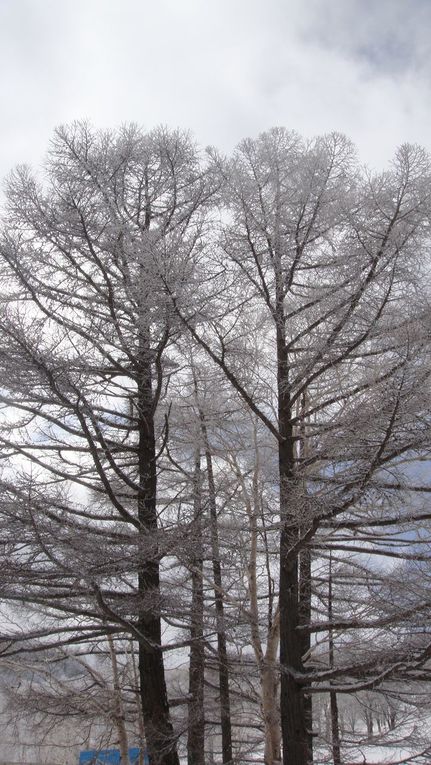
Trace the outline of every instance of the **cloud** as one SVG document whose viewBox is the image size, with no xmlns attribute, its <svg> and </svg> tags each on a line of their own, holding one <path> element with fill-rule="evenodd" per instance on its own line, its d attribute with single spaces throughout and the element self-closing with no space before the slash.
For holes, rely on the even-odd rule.
<svg viewBox="0 0 431 765">
<path fill-rule="evenodd" d="M 307 21 L 303 29 L 303 36 L 320 41 L 322 45 L 339 51 L 350 57 L 361 59 L 372 68 L 395 75 L 407 68 L 422 68 L 430 52 L 429 32 L 431 17 L 431 6 L 428 0 L 378 0 L 333 0 L 329 3 L 324 3 L 320 0 L 311 0 Z"/>
<path fill-rule="evenodd" d="M 200 143 L 213 143 L 228 151 L 245 135 L 253 135 L 272 125 L 285 125 L 308 135 L 333 130 L 345 131 L 358 145 L 362 159 L 378 167 L 385 163 L 398 143 L 409 139 L 430 146 L 428 128 L 431 118 L 429 43 L 431 4 L 426 0 L 310 0 L 269 0 L 264 4 L 259 0 L 158 0 L 47 0 L 24 0 L 0 3 L 0 84 L 3 96 L 0 150 L 0 176 L 20 161 L 40 162 L 55 124 L 85 117 L 104 128 L 132 120 L 148 128 L 161 123 L 193 129 Z"/>
</svg>

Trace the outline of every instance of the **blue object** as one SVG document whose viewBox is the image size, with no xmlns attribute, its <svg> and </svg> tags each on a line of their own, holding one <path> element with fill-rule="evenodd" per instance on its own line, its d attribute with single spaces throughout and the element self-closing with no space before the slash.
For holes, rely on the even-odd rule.
<svg viewBox="0 0 431 765">
<path fill-rule="evenodd" d="M 82 751 L 79 756 L 79 765 L 122 765 L 120 751 L 119 749 L 108 749 L 104 750 L 92 750 Z M 139 759 L 140 749 L 136 747 L 128 749 L 130 765 L 138 765 Z M 144 753 L 143 765 L 149 765 L 149 760 L 147 754 Z"/>
</svg>

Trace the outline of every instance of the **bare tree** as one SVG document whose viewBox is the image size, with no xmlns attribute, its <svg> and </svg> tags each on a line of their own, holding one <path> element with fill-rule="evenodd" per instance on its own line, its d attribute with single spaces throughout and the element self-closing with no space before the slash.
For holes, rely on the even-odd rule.
<svg viewBox="0 0 431 765">
<path fill-rule="evenodd" d="M 57 131 L 49 152 L 46 184 L 38 184 L 26 168 L 20 168 L 9 178 L 7 222 L 1 244 L 2 273 L 8 289 L 1 316 L 3 386 L 1 400 L 11 413 L 0 442 L 13 470 L 21 469 L 21 488 L 14 493 L 52 571 L 40 572 L 34 597 L 60 613 L 104 621 L 130 631 L 138 643 L 142 709 L 151 761 L 176 765 L 178 761 L 165 684 L 161 639 L 160 561 L 170 547 L 158 531 L 157 496 L 157 440 L 163 442 L 168 426 L 157 421 L 158 407 L 172 372 L 166 357 L 179 329 L 166 294 L 166 283 L 180 295 L 182 283 L 191 281 L 194 261 L 198 255 L 209 188 L 189 137 L 161 129 L 145 136 L 132 127 L 115 134 L 95 132 L 82 123 Z M 70 544 L 66 559 L 58 546 L 60 535 L 67 536 L 67 530 L 79 535 Z M 23 588 L 38 580 L 35 561 L 28 560 L 29 576 Z M 26 597 L 12 584 L 5 596 L 14 601 Z M 102 545 L 94 563 L 89 563 L 90 546 L 96 554 L 99 539 Z M 72 587 L 71 577 L 84 584 Z M 83 596 L 88 606 L 79 605 Z"/>
<path fill-rule="evenodd" d="M 201 763 L 214 749 L 213 732 L 221 730 L 224 763 L 261 747 L 266 764 L 310 765 L 316 736 L 311 699 L 326 696 L 332 706 L 333 760 L 341 761 L 343 697 L 358 699 L 397 691 L 402 680 L 413 690 L 428 679 L 428 631 L 412 634 L 430 611 L 427 591 L 397 594 L 387 561 L 428 561 L 429 485 L 417 467 L 429 454 L 430 313 L 428 249 L 431 177 L 428 157 L 419 147 L 401 146 L 388 172 L 373 175 L 359 166 L 350 142 L 338 133 L 308 141 L 279 128 L 242 143 L 229 161 L 212 154 L 202 163 L 187 135 L 160 130 L 145 136 L 132 127 L 110 135 L 78 125 L 58 131 L 50 150 L 46 181 L 39 186 L 24 167 L 10 178 L 6 222 L 0 248 L 6 291 L 0 318 L 3 420 L 0 439 L 4 457 L 1 513 L 3 601 L 25 608 L 29 623 L 4 631 L 1 642 L 7 655 L 69 643 L 85 644 L 126 635 L 138 645 L 141 707 L 150 756 L 155 765 L 178 765 L 177 734 L 171 721 L 163 660 L 164 651 L 190 647 L 190 661 L 181 692 L 188 708 L 188 762 Z M 169 625 L 169 644 L 162 642 L 162 626 Z"/>
<path fill-rule="evenodd" d="M 26 656 L 3 658 L 1 664 L 2 671 L 1 694 L 4 701 L 1 724 L 4 736 L 15 727 L 18 733 L 28 731 L 24 741 L 55 751 L 55 747 L 67 746 L 66 741 L 70 740 L 76 748 L 107 748 L 118 745 L 124 763 L 128 763 L 129 739 L 145 749 L 145 743 L 140 728 L 139 689 L 135 682 L 130 652 L 124 652 L 124 646 L 116 644 L 110 635 L 108 640 L 93 644 L 91 654 L 87 654 L 84 648 L 74 649 L 55 648 Z"/>
<path fill-rule="evenodd" d="M 336 134 L 306 143 L 293 133 L 278 129 L 242 143 L 230 163 L 215 159 L 225 182 L 225 211 L 220 227 L 218 266 L 212 285 L 191 314 L 182 312 L 174 295 L 173 302 L 191 334 L 273 436 L 278 452 L 280 512 L 280 622 L 281 712 L 284 762 L 289 765 L 303 765 L 312 761 L 307 697 L 313 683 L 347 675 L 347 668 L 317 672 L 302 651 L 301 630 L 316 629 L 302 622 L 300 558 L 309 546 L 320 551 L 330 535 L 358 516 L 368 523 L 377 499 L 393 488 L 383 479 L 404 455 L 426 451 L 430 437 L 425 415 L 428 398 L 428 297 L 420 295 L 427 286 L 426 251 L 429 211 L 429 160 L 421 148 L 404 146 L 400 149 L 389 172 L 376 177 L 359 171 L 349 141 Z M 396 499 L 386 510 L 392 519 L 400 513 Z M 297 442 L 308 442 L 306 458 L 297 447 Z M 259 334 L 259 357 L 254 352 L 254 335 Z M 378 683 L 378 672 L 373 668 L 373 682 Z"/>
</svg>

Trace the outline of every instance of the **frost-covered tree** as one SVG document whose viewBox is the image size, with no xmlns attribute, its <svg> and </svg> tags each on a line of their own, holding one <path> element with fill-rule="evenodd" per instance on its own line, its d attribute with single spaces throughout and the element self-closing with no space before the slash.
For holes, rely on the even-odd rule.
<svg viewBox="0 0 431 765">
<path fill-rule="evenodd" d="M 341 548 L 340 534 L 356 520 L 365 535 L 369 525 L 381 527 L 407 518 L 414 524 L 408 478 L 402 464 L 429 449 L 429 342 L 428 241 L 430 202 L 430 167 L 427 155 L 418 147 L 402 146 L 389 171 L 376 176 L 358 168 L 350 142 L 336 134 L 307 142 L 281 128 L 242 143 L 231 160 L 214 159 L 224 183 L 224 205 L 216 258 L 219 268 L 192 317 L 177 309 L 194 339 L 207 353 L 208 359 L 222 369 L 233 388 L 272 435 L 278 470 L 280 532 L 279 577 L 281 703 L 283 754 L 286 765 L 311 763 L 313 736 L 309 695 L 317 682 L 334 691 L 332 680 L 355 683 L 355 676 L 365 676 L 370 687 L 397 665 L 385 648 L 374 663 L 317 670 L 309 635 L 328 629 L 328 620 L 315 625 L 312 618 L 312 553 L 329 545 Z"/>
<path fill-rule="evenodd" d="M 1 631 L 3 651 L 9 655 L 73 643 L 87 646 L 110 635 L 131 638 L 138 646 L 141 704 L 151 762 L 178 765 L 177 738 L 187 749 L 190 764 L 220 753 L 224 762 L 260 752 L 266 764 L 305 765 L 325 756 L 311 698 L 329 699 L 333 754 L 342 761 L 344 700 L 382 695 L 425 681 L 430 647 L 425 628 L 419 639 L 411 611 L 420 609 L 422 627 L 429 608 L 427 591 L 396 593 L 391 561 L 428 560 L 429 486 L 418 466 L 429 454 L 430 357 L 429 244 L 431 177 L 428 156 L 418 147 L 402 146 L 388 171 L 373 175 L 359 166 L 349 140 L 336 134 L 308 141 L 280 128 L 241 143 L 230 160 L 213 153 L 203 162 L 187 136 L 162 129 L 146 135 L 131 127 L 116 133 L 96 133 L 83 124 L 57 130 L 40 183 L 23 167 L 10 176 L 0 253 L 5 291 L 0 318 L 2 480 L 2 601 L 14 611 L 15 626 Z M 179 689 L 189 713 L 178 712 L 172 724 L 163 658 L 167 648 L 180 664 L 190 649 L 190 673 Z"/>
<path fill-rule="evenodd" d="M 158 412 L 175 362 L 168 356 L 181 328 L 174 314 L 166 285 L 178 293 L 193 280 L 194 260 L 199 257 L 209 186 L 189 137 L 162 129 L 144 135 L 133 127 L 114 133 L 95 132 L 83 123 L 57 131 L 48 154 L 45 177 L 38 182 L 25 167 L 18 168 L 8 180 L 6 222 L 0 246 L 5 295 L 0 318 L 3 421 L 1 445 L 7 463 L 2 484 L 4 530 L 14 549 L 4 568 L 3 599 L 44 604 L 62 632 L 88 638 L 111 630 L 128 632 L 138 642 L 142 705 L 148 749 L 154 762 L 175 765 L 178 761 L 166 690 L 161 642 L 160 562 L 174 543 L 157 510 L 157 457 L 169 425 Z M 16 648 L 23 633 L 11 636 Z"/>
</svg>

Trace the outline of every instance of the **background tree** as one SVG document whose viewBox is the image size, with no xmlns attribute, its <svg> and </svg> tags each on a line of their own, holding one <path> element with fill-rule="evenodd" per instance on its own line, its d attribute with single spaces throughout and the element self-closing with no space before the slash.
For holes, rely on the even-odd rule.
<svg viewBox="0 0 431 765">
<path fill-rule="evenodd" d="M 117 747 L 124 763 L 128 764 L 129 737 L 145 751 L 145 740 L 141 724 L 138 678 L 133 654 L 122 645 L 116 645 L 111 636 L 106 642 L 93 643 L 91 654 L 86 654 L 85 648 L 67 650 L 58 648 L 34 653 L 26 657 L 12 657 L 3 659 L 1 663 L 2 672 L 1 693 L 4 703 L 1 717 L 2 739 L 9 740 L 12 748 L 12 730 L 16 732 L 15 748 L 24 735 L 24 740 L 40 747 L 49 760 L 56 760 L 55 746 L 67 751 L 71 747 L 75 763 L 80 749 L 103 749 Z"/>
<path fill-rule="evenodd" d="M 306 143 L 293 133 L 278 129 L 241 143 L 232 161 L 217 161 L 225 184 L 225 204 L 218 249 L 218 272 L 196 311 L 200 323 L 178 311 L 191 334 L 273 436 L 278 452 L 280 511 L 280 622 L 281 712 L 284 762 L 293 765 L 308 763 L 312 759 L 307 696 L 314 682 L 347 675 L 347 668 L 318 672 L 311 666 L 311 656 L 304 657 L 299 633 L 306 628 L 301 615 L 310 610 L 300 598 L 312 589 L 300 580 L 300 558 L 308 548 L 320 549 L 329 532 L 356 517 L 369 519 L 392 487 L 381 485 L 383 475 L 395 470 L 402 455 L 424 452 L 428 449 L 428 300 L 426 290 L 426 252 L 429 216 L 429 160 L 421 148 L 402 146 L 389 172 L 375 176 L 359 171 L 349 142 L 337 134 Z M 386 509 L 393 515 L 400 512 L 393 493 Z M 259 356 L 253 355 L 254 335 L 260 337 Z M 374 670 L 372 683 L 378 683 L 379 673 Z"/>
</svg>

